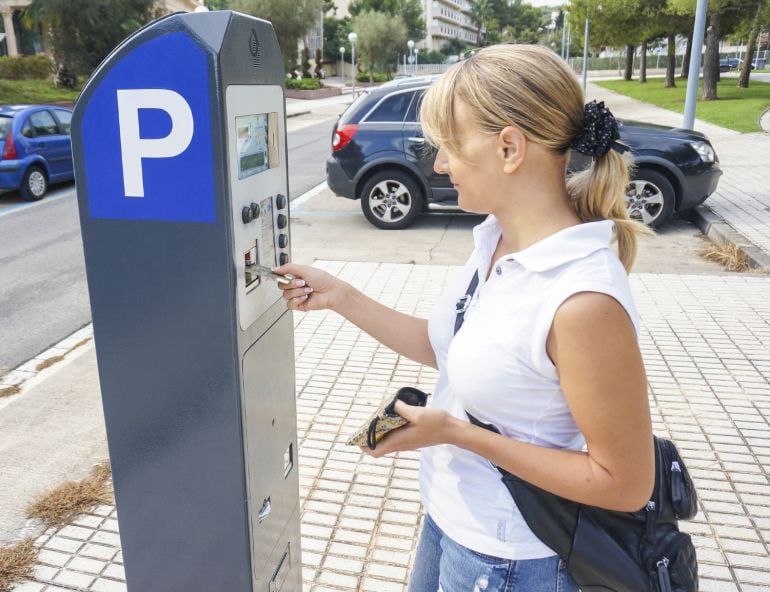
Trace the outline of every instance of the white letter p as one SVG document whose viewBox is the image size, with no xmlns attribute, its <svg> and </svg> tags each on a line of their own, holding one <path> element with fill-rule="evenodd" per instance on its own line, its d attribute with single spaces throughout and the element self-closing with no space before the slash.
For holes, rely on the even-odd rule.
<svg viewBox="0 0 770 592">
<path fill-rule="evenodd" d="M 117 96 L 124 189 L 126 197 L 145 197 L 142 168 L 142 158 L 169 158 L 181 154 L 189 145 L 193 137 L 194 127 L 192 112 L 188 103 L 179 93 L 165 89 L 137 89 L 133 90 L 117 90 Z M 165 111 L 171 119 L 171 130 L 168 135 L 162 138 L 144 139 L 140 138 L 139 119 L 139 109 L 159 109 Z"/>
</svg>

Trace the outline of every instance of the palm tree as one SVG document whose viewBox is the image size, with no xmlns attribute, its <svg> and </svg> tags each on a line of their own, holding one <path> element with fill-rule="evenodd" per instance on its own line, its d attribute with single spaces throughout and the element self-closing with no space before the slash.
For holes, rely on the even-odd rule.
<svg viewBox="0 0 770 592">
<path fill-rule="evenodd" d="M 476 0 L 470 11 L 470 16 L 477 29 L 477 35 L 476 44 L 480 47 L 482 42 L 481 33 L 486 23 L 491 17 L 493 13 L 492 6 L 489 0 Z"/>
</svg>

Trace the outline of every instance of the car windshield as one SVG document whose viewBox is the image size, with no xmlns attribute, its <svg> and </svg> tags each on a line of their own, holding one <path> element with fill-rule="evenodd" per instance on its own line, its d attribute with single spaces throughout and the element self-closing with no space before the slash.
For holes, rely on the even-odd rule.
<svg viewBox="0 0 770 592">
<path fill-rule="evenodd" d="M 7 116 L 0 116 L 0 140 L 5 140 L 11 128 L 12 118 Z"/>
</svg>

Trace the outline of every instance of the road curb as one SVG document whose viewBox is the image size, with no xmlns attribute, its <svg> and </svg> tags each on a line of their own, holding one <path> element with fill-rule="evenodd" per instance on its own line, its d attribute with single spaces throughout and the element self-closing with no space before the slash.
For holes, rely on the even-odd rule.
<svg viewBox="0 0 770 592">
<path fill-rule="evenodd" d="M 309 110 L 304 110 L 306 111 L 300 111 L 292 113 L 287 113 L 286 116 L 288 118 L 295 117 L 309 114 L 313 111 Z"/>
<path fill-rule="evenodd" d="M 706 206 L 701 205 L 688 212 L 686 218 L 693 222 L 708 239 L 717 244 L 727 244 L 734 245 L 747 256 L 749 266 L 753 269 L 764 272 L 770 272 L 770 255 L 752 243 Z"/>
</svg>

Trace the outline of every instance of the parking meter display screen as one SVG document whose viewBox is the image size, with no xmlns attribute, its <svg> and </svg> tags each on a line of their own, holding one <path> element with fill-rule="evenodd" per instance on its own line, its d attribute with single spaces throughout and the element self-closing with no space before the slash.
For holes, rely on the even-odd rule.
<svg viewBox="0 0 770 592">
<path fill-rule="evenodd" d="M 261 231 L 260 242 L 261 250 L 259 263 L 271 267 L 277 265 L 275 245 L 275 239 L 273 219 L 273 212 L 272 197 L 267 197 L 260 204 L 260 209 Z"/>
<path fill-rule="evenodd" d="M 269 137 L 268 114 L 264 113 L 236 117 L 237 145 L 239 173 L 239 180 L 262 172 L 270 167 L 269 156 Z"/>
</svg>

